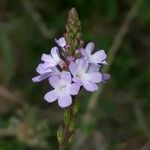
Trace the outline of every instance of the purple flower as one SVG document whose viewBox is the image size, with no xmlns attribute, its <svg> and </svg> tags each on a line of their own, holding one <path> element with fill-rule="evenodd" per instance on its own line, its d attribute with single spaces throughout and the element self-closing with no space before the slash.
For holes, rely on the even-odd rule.
<svg viewBox="0 0 150 150">
<path fill-rule="evenodd" d="M 36 69 L 36 71 L 40 74 L 37 76 L 32 78 L 32 81 L 35 82 L 39 82 L 51 76 L 52 75 L 59 75 L 60 73 L 60 72 L 56 67 L 52 67 L 47 63 L 42 63 L 41 64 L 40 63 Z"/>
<path fill-rule="evenodd" d="M 79 91 L 80 87 L 76 83 L 72 83 L 72 78 L 70 72 L 64 71 L 62 71 L 60 75 L 61 76 L 51 76 L 49 79 L 50 85 L 55 89 L 53 90 L 48 92 L 44 97 L 45 100 L 49 102 L 53 102 L 58 99 L 58 105 L 63 108 L 71 105 L 72 103 L 72 99 L 71 95 L 77 95 Z"/>
<path fill-rule="evenodd" d="M 51 53 L 49 55 L 45 54 L 42 55 L 41 60 L 45 62 L 40 64 L 39 64 L 37 68 L 36 67 L 36 71 L 41 75 L 39 75 L 33 78 L 32 79 L 33 82 L 39 82 L 51 76 L 52 75 L 56 75 L 60 74 L 60 71 L 54 66 L 57 66 L 61 61 L 61 59 L 58 52 L 58 48 L 57 47 L 53 47 L 51 50 Z"/>
<path fill-rule="evenodd" d="M 110 79 L 110 74 L 102 74 L 102 80 L 105 84 L 106 82 L 106 81 Z"/>
<path fill-rule="evenodd" d="M 98 89 L 98 83 L 104 82 L 104 83 L 110 78 L 110 74 L 101 74 L 99 71 L 101 64 L 107 64 L 105 60 L 107 56 L 104 50 L 100 50 L 96 52 L 93 55 L 92 53 L 94 49 L 94 43 L 91 42 L 87 44 L 85 48 L 80 48 L 80 47 L 75 50 L 74 55 L 70 55 L 69 49 L 68 48 L 69 46 L 64 37 L 60 37 L 62 38 L 56 39 L 55 40 L 61 50 L 59 55 L 59 51 L 57 47 L 53 47 L 50 52 L 50 54 L 43 54 L 41 58 L 42 62 L 43 63 L 40 63 L 36 69 L 39 75 L 33 78 L 32 77 L 33 82 L 39 82 L 47 78 L 49 79 L 49 83 L 54 89 L 45 94 L 44 99 L 48 102 L 50 103 L 55 101 L 58 100 L 58 105 L 63 108 L 70 106 L 72 103 L 72 96 L 77 95 L 79 91 L 81 86 L 82 86 L 88 91 L 92 92 Z"/>
<path fill-rule="evenodd" d="M 83 84 L 83 87 L 87 90 L 91 92 L 97 90 L 98 88 L 97 84 L 95 83 L 98 83 L 102 81 L 102 75 L 98 72 L 99 68 L 98 66 L 92 64 L 88 64 L 90 63 L 86 60 L 84 59 L 78 59 L 74 62 L 71 62 L 69 66 L 69 68 L 73 76 L 74 76 L 73 81 L 79 85 L 82 86 Z"/>
<path fill-rule="evenodd" d="M 58 52 L 58 48 L 57 47 L 53 47 L 51 50 L 51 53 L 49 55 L 45 54 L 42 55 L 41 60 L 48 64 L 50 67 L 54 67 L 54 66 L 58 65 L 61 60 L 60 56 Z"/>
<path fill-rule="evenodd" d="M 57 39 L 59 40 L 55 39 L 55 42 L 61 47 L 65 47 L 66 46 L 66 42 L 64 37 L 60 37 L 62 38 Z"/>
<path fill-rule="evenodd" d="M 33 82 L 39 82 L 45 79 L 50 76 L 51 72 L 52 72 L 51 68 L 48 67 L 46 63 L 43 63 L 39 64 L 37 68 L 36 67 L 36 71 L 41 75 L 39 75 L 33 78 L 32 79 Z"/>
<path fill-rule="evenodd" d="M 84 48 L 86 49 L 81 49 L 81 52 L 84 57 L 91 63 L 96 64 L 107 64 L 105 60 L 107 56 L 104 50 L 100 50 L 96 52 L 93 54 L 92 53 L 94 49 L 94 43 L 90 42 L 91 43 L 88 43 L 86 47 Z"/>
</svg>

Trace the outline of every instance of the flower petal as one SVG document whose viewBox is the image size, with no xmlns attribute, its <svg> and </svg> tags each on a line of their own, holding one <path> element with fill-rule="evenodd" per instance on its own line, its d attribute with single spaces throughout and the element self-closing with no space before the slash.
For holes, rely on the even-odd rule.
<svg viewBox="0 0 150 150">
<path fill-rule="evenodd" d="M 88 56 L 86 50 L 87 49 L 81 48 L 80 50 L 82 55 L 87 58 Z"/>
<path fill-rule="evenodd" d="M 44 54 L 42 54 L 41 60 L 45 62 L 49 62 L 50 60 L 51 59 L 52 59 L 50 55 Z"/>
<path fill-rule="evenodd" d="M 35 82 L 39 82 L 49 77 L 50 75 L 50 73 L 46 73 L 42 74 L 38 76 L 32 78 L 32 81 Z"/>
<path fill-rule="evenodd" d="M 66 95 L 62 97 L 59 97 L 58 102 L 58 103 L 60 107 L 64 108 L 71 105 L 72 103 L 72 97 L 70 95 Z"/>
<path fill-rule="evenodd" d="M 100 63 L 106 65 L 107 65 L 107 62 L 105 60 Z"/>
<path fill-rule="evenodd" d="M 110 78 L 110 74 L 102 74 L 102 80 L 105 81 L 109 80 Z"/>
<path fill-rule="evenodd" d="M 98 51 L 92 55 L 90 59 L 92 60 L 89 60 L 93 63 L 102 63 L 102 61 L 106 59 L 107 56 L 104 50 L 99 50 L 101 51 Z"/>
<path fill-rule="evenodd" d="M 55 88 L 55 87 L 58 83 L 60 80 L 59 76 L 52 76 L 49 78 L 49 82 L 52 87 Z"/>
<path fill-rule="evenodd" d="M 73 76 L 74 75 L 75 75 L 77 71 L 77 64 L 75 62 L 71 62 L 69 66 L 69 69 Z"/>
<path fill-rule="evenodd" d="M 80 86 L 74 83 L 71 85 L 70 92 L 70 94 L 73 95 L 77 95 L 80 89 Z"/>
<path fill-rule="evenodd" d="M 98 86 L 94 83 L 86 81 L 84 81 L 83 84 L 84 88 L 88 91 L 92 92 L 98 89 Z"/>
<path fill-rule="evenodd" d="M 89 66 L 88 73 L 94 72 L 98 72 L 100 67 L 100 66 L 94 64 L 90 64 Z"/>
<path fill-rule="evenodd" d="M 79 58 L 81 59 L 76 59 L 75 63 L 76 63 L 77 66 L 77 70 L 80 70 L 82 68 L 83 60 L 84 59 Z"/>
<path fill-rule="evenodd" d="M 44 99 L 48 102 L 53 102 L 58 99 L 58 95 L 56 91 L 54 90 L 53 90 L 49 92 L 44 96 Z"/>
<path fill-rule="evenodd" d="M 45 70 L 46 69 L 51 68 L 51 66 L 49 62 L 43 62 L 45 63 L 41 63 L 41 68 Z"/>
<path fill-rule="evenodd" d="M 38 82 L 43 81 L 39 79 L 41 75 L 38 76 L 32 78 L 33 83 L 34 82 Z M 43 78 L 43 80 L 44 80 L 44 79 Z"/>
<path fill-rule="evenodd" d="M 66 71 L 62 71 L 61 75 L 61 79 L 70 83 L 71 83 L 71 76 L 70 72 Z"/>
<path fill-rule="evenodd" d="M 51 68 L 52 72 L 52 75 L 60 75 L 61 74 L 60 70 L 55 67 L 53 67 Z"/>
<path fill-rule="evenodd" d="M 75 62 L 77 66 L 76 72 L 86 72 L 88 68 L 89 64 L 87 60 L 84 58 L 79 58 L 81 59 L 77 59 Z"/>
<path fill-rule="evenodd" d="M 45 72 L 42 67 L 42 64 L 39 64 L 36 69 L 36 70 L 39 74 L 43 74 Z"/>
<path fill-rule="evenodd" d="M 95 46 L 93 42 L 91 42 L 87 44 L 85 49 L 88 55 L 92 55 L 91 54 L 94 49 L 94 45 Z"/>
<path fill-rule="evenodd" d="M 83 59 L 82 68 L 83 72 L 87 72 L 87 70 L 89 66 L 89 62 L 87 60 Z"/>
<path fill-rule="evenodd" d="M 53 47 L 51 50 L 51 54 L 54 59 L 60 59 L 58 49 L 57 47 Z"/>
<path fill-rule="evenodd" d="M 82 86 L 82 81 L 79 79 L 75 77 L 73 77 L 72 81 L 76 83 L 78 86 Z"/>
<path fill-rule="evenodd" d="M 40 74 L 48 73 L 52 72 L 52 71 L 49 64 L 47 63 L 41 63 L 41 65 L 40 63 L 36 69 L 36 71 Z"/>
<path fill-rule="evenodd" d="M 91 82 L 98 83 L 102 81 L 102 75 L 98 72 L 90 72 L 92 73 L 87 73 L 85 74 L 85 78 L 86 80 Z"/>
<path fill-rule="evenodd" d="M 64 47 L 66 44 L 65 38 L 63 37 L 62 36 L 59 40 L 55 39 L 55 41 L 60 47 Z"/>
</svg>

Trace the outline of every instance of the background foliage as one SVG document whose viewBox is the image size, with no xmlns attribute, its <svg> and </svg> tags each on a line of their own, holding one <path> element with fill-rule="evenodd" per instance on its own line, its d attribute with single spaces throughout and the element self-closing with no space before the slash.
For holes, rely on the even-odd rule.
<svg viewBox="0 0 150 150">
<path fill-rule="evenodd" d="M 56 133 L 58 126 L 62 121 L 62 116 L 63 110 L 57 107 L 57 103 L 49 104 L 43 100 L 43 96 L 50 88 L 47 82 L 36 84 L 32 83 L 31 79 L 35 74 L 35 67 L 40 61 L 40 57 L 43 52 L 48 53 L 51 47 L 54 46 L 54 38 L 59 37 L 64 33 L 68 10 L 73 6 L 77 8 L 80 18 L 82 22 L 83 40 L 87 42 L 94 41 L 97 47 L 104 49 L 108 52 L 117 32 L 134 1 L 132 0 L 79 0 L 47 0 L 43 1 L 37 0 L 1 0 L 0 3 L 0 90 L 0 150 L 14 150 L 38 149 L 44 150 L 57 149 Z M 86 150 L 128 150 L 150 150 L 150 104 L 149 100 L 150 96 L 149 88 L 150 82 L 149 52 L 150 46 L 150 0 L 143 0 L 138 14 L 131 23 L 130 28 L 121 45 L 109 72 L 112 75 L 110 81 L 105 85 L 105 89 L 99 98 L 98 103 L 91 121 L 90 125 L 81 126 L 80 122 L 88 104 L 89 100 L 91 94 L 84 91 L 80 95 L 81 103 L 78 126 L 78 132 L 86 134 L 87 138 L 80 147 Z M 71 149 L 76 149 L 76 140 Z"/>
</svg>

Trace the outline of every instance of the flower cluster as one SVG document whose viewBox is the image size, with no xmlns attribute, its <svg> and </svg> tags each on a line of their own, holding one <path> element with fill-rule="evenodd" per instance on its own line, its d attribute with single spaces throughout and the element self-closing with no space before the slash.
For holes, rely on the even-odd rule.
<svg viewBox="0 0 150 150">
<path fill-rule="evenodd" d="M 58 44 L 59 48 L 57 47 L 53 47 L 50 52 L 49 54 L 43 54 L 41 58 L 42 61 L 35 70 L 39 73 L 39 75 L 33 78 L 32 77 L 33 82 L 39 82 L 45 79 L 48 79 L 51 86 L 52 86 L 53 90 L 49 91 L 44 97 L 44 99 L 48 102 L 53 102 L 57 100 L 58 100 L 58 105 L 63 108 L 71 105 L 72 103 L 72 96 L 77 95 L 79 92 L 82 86 L 88 91 L 92 92 L 98 89 L 98 83 L 104 82 L 109 79 L 110 76 L 107 74 L 101 74 L 99 71 L 101 65 L 105 65 L 107 64 L 106 59 L 107 56 L 104 50 L 100 50 L 94 53 L 93 54 L 94 47 L 94 43 L 91 42 L 87 44 L 85 48 L 80 48 L 76 50 L 75 50 L 74 54 L 70 54 L 68 50 L 69 45 L 66 42 L 65 38 L 63 37 L 59 39 L 54 41 Z"/>
</svg>

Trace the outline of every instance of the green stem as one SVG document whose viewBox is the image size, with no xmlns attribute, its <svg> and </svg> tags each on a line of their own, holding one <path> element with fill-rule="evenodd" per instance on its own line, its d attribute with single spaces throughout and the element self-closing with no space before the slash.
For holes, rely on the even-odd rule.
<svg viewBox="0 0 150 150">
<path fill-rule="evenodd" d="M 68 19 L 66 27 L 66 33 L 64 33 L 64 36 L 68 46 L 67 55 L 68 56 L 73 56 L 77 57 L 76 50 L 82 46 L 81 33 L 81 23 L 78 16 L 77 12 L 75 8 L 73 8 L 69 11 L 68 18 Z M 65 110 L 64 115 L 64 125 L 60 127 L 59 128 L 57 132 L 57 136 L 59 145 L 59 150 L 64 150 L 71 141 L 72 137 L 73 137 L 76 123 L 77 116 L 79 104 L 79 101 L 77 100 L 75 100 L 75 102 L 72 106 Z"/>
<path fill-rule="evenodd" d="M 76 100 L 75 104 L 69 108 L 65 110 L 64 115 L 64 126 L 58 129 L 58 133 L 60 134 L 57 134 L 59 145 L 59 150 L 65 150 L 65 149 L 71 141 L 72 138 L 74 134 L 75 126 L 77 121 L 77 117 L 79 105 L 79 101 Z"/>
</svg>

